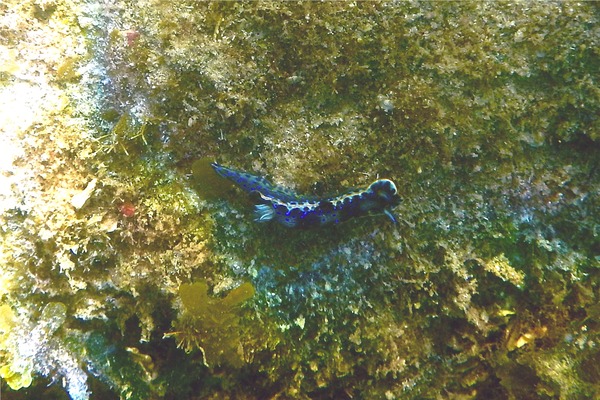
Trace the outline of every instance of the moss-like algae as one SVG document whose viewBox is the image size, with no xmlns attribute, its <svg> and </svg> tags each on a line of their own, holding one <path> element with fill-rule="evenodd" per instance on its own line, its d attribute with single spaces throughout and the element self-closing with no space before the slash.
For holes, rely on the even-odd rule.
<svg viewBox="0 0 600 400">
<path fill-rule="evenodd" d="M 176 337 L 179 347 L 183 347 L 188 352 L 199 349 L 203 352 L 205 364 L 220 364 L 224 362 L 236 367 L 243 365 L 245 359 L 240 336 L 240 317 L 237 308 L 243 303 L 254 296 L 255 290 L 251 283 L 246 282 L 232 290 L 223 299 L 211 298 L 208 294 L 208 286 L 206 282 L 201 281 L 191 284 L 182 284 L 179 289 L 179 295 L 185 309 L 174 326 L 175 331 L 166 335 Z"/>
<path fill-rule="evenodd" d="M 5 175 L 1 220 L 2 305 L 2 374 L 13 386 L 46 386 L 41 376 L 63 382 L 71 398 L 99 398 L 109 392 L 123 396 L 195 398 L 561 398 L 598 398 L 598 351 L 599 189 L 597 11 L 591 3 L 489 3 L 145 2 L 102 7 L 86 2 L 8 1 L 4 6 L 0 73 L 2 138 L 18 148 Z M 302 193 L 323 195 L 368 184 L 378 176 L 395 179 L 403 198 L 397 227 L 377 218 L 353 221 L 331 230 L 300 232 L 252 222 L 252 202 L 214 178 L 208 159 L 263 175 Z M 44 350 L 32 356 L 10 332 L 36 332 Z M 184 344 L 191 354 L 176 349 L 177 340 Z M 27 359 L 20 370 L 11 360 Z"/>
<path fill-rule="evenodd" d="M 143 368 L 136 364 L 133 357 L 121 348 L 116 348 L 108 343 L 107 340 L 100 334 L 95 332 L 85 339 L 84 348 L 85 348 L 90 370 L 123 398 L 132 399 L 147 399 L 156 394 L 152 392 Z"/>
<path fill-rule="evenodd" d="M 30 365 L 26 363 L 18 363 L 14 358 L 7 361 L 0 369 L 0 377 L 5 380 L 11 389 L 17 390 L 31 386 L 32 381 L 32 369 Z M 10 336 L 17 334 L 14 330 L 16 323 L 16 316 L 9 305 L 3 304 L 0 308 L 0 350 L 4 352 L 14 352 L 13 346 L 15 338 Z"/>
</svg>

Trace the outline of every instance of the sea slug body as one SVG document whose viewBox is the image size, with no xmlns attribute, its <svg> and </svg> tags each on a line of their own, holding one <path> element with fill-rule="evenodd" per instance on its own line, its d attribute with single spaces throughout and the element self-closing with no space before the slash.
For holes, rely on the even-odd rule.
<svg viewBox="0 0 600 400">
<path fill-rule="evenodd" d="M 363 190 L 349 192 L 339 196 L 323 199 L 311 199 L 307 197 L 300 197 L 290 191 L 272 184 L 262 177 L 212 163 L 211 165 L 218 174 L 230 180 L 250 194 L 255 195 L 258 203 L 255 207 L 255 220 L 261 222 L 274 220 L 289 228 L 311 228 L 331 224 L 337 224 L 355 217 L 384 213 L 395 223 L 395 218 L 390 210 L 401 202 L 396 186 L 391 180 L 381 179 L 374 182 L 367 188 Z"/>
</svg>

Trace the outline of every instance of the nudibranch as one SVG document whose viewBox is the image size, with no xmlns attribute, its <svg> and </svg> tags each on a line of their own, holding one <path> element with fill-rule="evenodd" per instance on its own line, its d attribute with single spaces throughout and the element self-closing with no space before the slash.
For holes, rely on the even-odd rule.
<svg viewBox="0 0 600 400">
<path fill-rule="evenodd" d="M 289 190 L 273 185 L 264 178 L 220 165 L 212 162 L 212 167 L 221 176 L 230 180 L 245 191 L 255 196 L 258 204 L 255 205 L 255 220 L 261 222 L 274 220 L 289 228 L 311 228 L 331 224 L 336 224 L 357 217 L 382 213 L 386 215 L 396 224 L 396 220 L 390 209 L 399 204 L 401 200 L 395 184 L 391 180 L 385 179 L 377 180 L 363 190 L 353 191 L 334 197 L 322 199 L 314 199 L 298 196 Z"/>
</svg>

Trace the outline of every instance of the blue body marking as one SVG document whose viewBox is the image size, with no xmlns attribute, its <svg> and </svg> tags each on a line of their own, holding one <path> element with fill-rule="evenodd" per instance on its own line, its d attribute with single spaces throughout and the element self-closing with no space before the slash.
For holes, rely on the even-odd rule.
<svg viewBox="0 0 600 400">
<path fill-rule="evenodd" d="M 262 177 L 222 166 L 213 162 L 212 166 L 218 174 L 232 181 L 245 191 L 256 195 L 258 203 L 255 207 L 255 220 L 261 222 L 275 220 L 287 227 L 302 228 L 309 228 L 332 224 L 336 224 L 352 218 L 373 214 L 385 213 L 395 224 L 396 220 L 390 210 L 401 202 L 395 185 L 391 180 L 383 179 L 375 181 L 367 188 L 363 190 L 350 192 L 339 196 L 323 199 L 312 199 L 301 197 L 290 191 L 272 184 Z"/>
</svg>

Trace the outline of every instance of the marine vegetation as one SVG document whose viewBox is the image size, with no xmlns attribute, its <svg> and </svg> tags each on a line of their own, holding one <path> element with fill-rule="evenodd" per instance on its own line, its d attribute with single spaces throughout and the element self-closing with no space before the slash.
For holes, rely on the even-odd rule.
<svg viewBox="0 0 600 400">
<path fill-rule="evenodd" d="M 483 399 L 572 400 L 600 398 L 600 44 L 600 15 L 594 2 L 194 1 L 3 0 L 0 6 L 0 390 L 3 400 L 190 399 Z"/>
<path fill-rule="evenodd" d="M 214 299 L 208 296 L 208 285 L 202 281 L 180 285 L 179 292 L 184 311 L 175 324 L 176 331 L 165 334 L 166 337 L 173 336 L 178 342 L 178 346 L 183 348 L 188 352 L 198 349 L 202 350 L 205 364 L 226 362 L 234 366 L 240 367 L 244 360 L 244 352 L 240 338 L 240 323 L 237 309 L 243 303 L 254 295 L 254 289 L 251 283 L 245 283 L 232 290 L 223 299 Z M 204 342 L 211 346 L 203 345 Z"/>
</svg>

